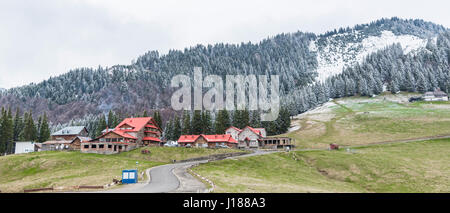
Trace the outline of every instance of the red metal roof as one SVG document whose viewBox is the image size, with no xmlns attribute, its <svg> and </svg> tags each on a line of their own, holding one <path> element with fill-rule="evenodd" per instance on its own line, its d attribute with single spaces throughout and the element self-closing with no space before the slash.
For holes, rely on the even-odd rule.
<svg viewBox="0 0 450 213">
<path fill-rule="evenodd" d="M 199 135 L 181 135 L 179 139 L 178 140 L 179 143 L 192 143 L 196 141 L 200 136 L 204 138 L 208 143 L 211 142 L 221 142 L 236 143 L 238 142 L 234 139 L 233 139 L 231 135 L 223 134 L 225 135 L 206 135 L 203 134 Z"/>
<path fill-rule="evenodd" d="M 111 131 L 108 131 L 104 133 L 100 136 L 90 141 L 93 141 L 103 137 L 108 134 L 112 132 L 116 134 L 125 138 L 136 139 L 137 139 L 137 138 L 126 133 L 122 130 L 118 129 L 115 129 Z"/>
<path fill-rule="evenodd" d="M 82 141 L 84 142 L 80 142 L 84 144 L 87 143 L 102 143 L 109 144 L 107 143 L 117 144 L 132 145 L 134 145 L 134 143 L 120 142 L 109 142 L 103 141 L 105 142 L 95 141 Z"/>
<path fill-rule="evenodd" d="M 149 128 L 160 129 L 154 125 L 148 124 L 146 125 L 145 126 L 145 127 Z"/>
<path fill-rule="evenodd" d="M 249 126 L 245 127 L 251 130 L 251 131 L 260 136 L 262 136 L 261 133 L 261 131 L 253 128 Z"/>
<path fill-rule="evenodd" d="M 231 128 L 236 130 L 240 132 L 242 131 L 242 130 L 236 127 L 232 126 L 230 126 L 230 127 L 225 130 L 227 130 Z"/>
<path fill-rule="evenodd" d="M 155 141 L 160 142 L 162 141 L 158 138 L 154 137 L 145 137 L 141 140 L 146 141 Z"/>
<path fill-rule="evenodd" d="M 208 142 L 224 142 L 237 143 L 237 141 L 232 138 L 231 135 L 227 134 L 223 134 L 225 135 L 202 135 L 206 140 Z"/>
<path fill-rule="evenodd" d="M 126 125 L 133 127 L 133 129 L 127 131 L 139 131 L 147 125 L 154 126 L 152 127 L 161 130 L 159 127 L 157 127 L 152 117 L 138 117 L 136 118 L 127 118 L 122 121 L 115 129 L 120 129 L 121 126 Z M 151 122 L 151 124 L 147 124 L 150 122 Z"/>
<path fill-rule="evenodd" d="M 115 130 L 111 131 L 125 138 L 137 139 L 137 138 L 128 134 L 123 131 L 119 130 Z"/>
<path fill-rule="evenodd" d="M 181 135 L 179 139 L 178 138 L 178 142 L 185 143 L 192 143 L 196 141 L 200 135 Z"/>
</svg>

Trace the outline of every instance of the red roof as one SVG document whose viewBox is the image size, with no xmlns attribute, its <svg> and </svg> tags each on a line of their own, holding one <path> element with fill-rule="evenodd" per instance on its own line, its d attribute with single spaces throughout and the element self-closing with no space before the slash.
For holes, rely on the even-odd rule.
<svg viewBox="0 0 450 213">
<path fill-rule="evenodd" d="M 245 127 L 249 129 L 256 134 L 261 136 L 261 131 L 253 128 L 249 126 Z"/>
<path fill-rule="evenodd" d="M 151 133 L 156 134 L 158 133 L 154 131 L 150 131 L 148 130 L 143 132 L 147 133 Z"/>
<path fill-rule="evenodd" d="M 231 128 L 236 130 L 240 132 L 242 131 L 242 130 L 236 127 L 232 126 L 230 126 L 230 127 L 225 130 L 227 130 Z"/>
<path fill-rule="evenodd" d="M 161 128 L 157 127 L 152 117 L 138 117 L 136 118 L 127 118 L 117 125 L 115 129 L 120 129 L 121 126 L 126 125 L 133 127 L 133 129 L 131 130 L 126 130 L 129 131 L 139 131 L 147 125 L 150 121 L 153 125 L 149 125 L 152 126 L 153 126 L 153 128 L 159 129 Z"/>
<path fill-rule="evenodd" d="M 237 143 L 237 141 L 230 136 L 232 135 L 207 135 L 201 134 L 203 135 L 181 135 L 179 139 L 178 140 L 179 143 L 192 143 L 196 141 L 200 136 L 204 138 L 208 142 L 220 142 Z"/>
<path fill-rule="evenodd" d="M 208 142 L 224 142 L 237 143 L 237 141 L 236 140 L 232 138 L 232 136 L 228 134 L 223 134 L 225 135 L 202 135 L 206 140 Z"/>
<path fill-rule="evenodd" d="M 157 129 L 160 129 L 154 125 L 148 124 L 146 125 L 145 126 L 145 127 Z"/>
<path fill-rule="evenodd" d="M 126 133 L 122 130 L 115 129 L 111 131 L 108 131 L 104 133 L 100 136 L 90 141 L 94 141 L 110 133 L 111 132 L 115 133 L 116 134 L 125 138 L 136 139 L 137 139 L 137 138 Z"/>
<path fill-rule="evenodd" d="M 146 141 L 155 141 L 160 142 L 162 141 L 158 138 L 154 137 L 145 137 L 141 140 Z"/>
<path fill-rule="evenodd" d="M 125 138 L 137 139 L 137 138 L 126 133 L 124 131 L 118 130 L 114 129 L 116 130 L 111 131 Z"/>
<path fill-rule="evenodd" d="M 179 139 L 178 138 L 178 142 L 185 143 L 192 143 L 196 141 L 200 135 L 181 135 Z"/>
<path fill-rule="evenodd" d="M 84 144 L 89 143 L 107 143 L 120 144 L 129 145 L 133 145 L 133 143 L 121 142 L 106 142 L 92 141 L 82 141 L 84 142 L 80 142 Z"/>
</svg>

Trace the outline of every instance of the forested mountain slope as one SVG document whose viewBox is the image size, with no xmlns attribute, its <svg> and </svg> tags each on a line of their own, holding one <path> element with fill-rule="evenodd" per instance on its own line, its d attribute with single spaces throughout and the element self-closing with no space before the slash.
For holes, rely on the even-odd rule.
<svg viewBox="0 0 450 213">
<path fill-rule="evenodd" d="M 442 79 L 448 76 L 448 31 L 442 26 L 421 20 L 407 20 L 393 18 L 383 19 L 370 23 L 334 30 L 321 35 L 300 32 L 280 34 L 266 39 L 256 44 L 251 43 L 231 44 L 199 45 L 181 50 L 173 50 L 161 56 L 157 51 L 150 51 L 139 57 L 129 65 L 117 65 L 112 67 L 82 68 L 72 70 L 65 74 L 38 83 L 10 89 L 0 93 L 0 106 L 15 108 L 19 107 L 24 111 L 32 109 L 37 115 L 45 111 L 53 123 L 66 123 L 74 119 L 92 118 L 111 109 L 122 111 L 125 115 L 141 112 L 145 109 L 170 109 L 170 98 L 172 91 L 168 86 L 173 75 L 180 74 L 191 74 L 194 67 L 202 67 L 203 75 L 214 74 L 220 75 L 233 74 L 276 74 L 280 76 L 282 96 L 286 98 L 283 103 L 289 106 L 292 114 L 303 112 L 331 98 L 360 93 L 364 95 L 377 94 L 385 84 L 395 89 L 414 90 L 405 79 L 411 79 L 408 75 L 413 74 L 417 90 L 423 90 L 423 78 L 430 79 L 425 88 L 430 89 L 437 85 L 443 89 L 447 86 Z"/>
</svg>

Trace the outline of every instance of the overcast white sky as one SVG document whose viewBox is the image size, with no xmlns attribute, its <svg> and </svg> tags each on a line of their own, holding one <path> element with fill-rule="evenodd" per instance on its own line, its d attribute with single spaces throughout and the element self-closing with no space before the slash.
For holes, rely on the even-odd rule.
<svg viewBox="0 0 450 213">
<path fill-rule="evenodd" d="M 218 42 L 237 43 L 250 41 L 257 42 L 264 38 L 285 32 L 305 31 L 319 33 L 334 29 L 372 21 L 383 17 L 420 18 L 450 27 L 449 0 L 376 0 L 371 1 L 355 0 L 306 0 L 302 1 L 274 0 L 224 0 L 220 1 L 206 0 L 177 1 L 171 0 L 149 1 L 125 0 L 0 0 L 0 87 L 9 88 L 43 80 L 66 72 L 77 67 L 111 66 L 117 64 L 128 64 L 135 58 L 149 50 L 157 50 L 161 53 L 165 53 L 170 49 L 180 49 L 198 44 L 213 44 Z"/>
</svg>

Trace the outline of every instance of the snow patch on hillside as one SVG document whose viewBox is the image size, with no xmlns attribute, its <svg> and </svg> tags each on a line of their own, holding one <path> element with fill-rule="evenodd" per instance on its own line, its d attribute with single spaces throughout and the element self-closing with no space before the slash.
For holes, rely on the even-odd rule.
<svg viewBox="0 0 450 213">
<path fill-rule="evenodd" d="M 395 35 L 390 31 L 382 31 L 381 36 L 372 36 L 365 38 L 360 42 L 352 43 L 344 43 L 342 40 L 350 36 L 354 38 L 355 40 L 362 36 L 358 30 L 353 33 L 346 33 L 342 35 L 334 35 L 326 39 L 326 45 L 319 49 L 318 40 L 310 42 L 310 51 L 317 52 L 318 70 L 317 68 L 318 76 L 316 80 L 322 82 L 331 76 L 336 75 L 342 72 L 344 68 L 360 62 L 368 55 L 396 43 L 400 43 L 405 54 L 418 51 L 426 46 L 427 40 L 411 35 L 401 35 L 399 36 Z"/>
</svg>

